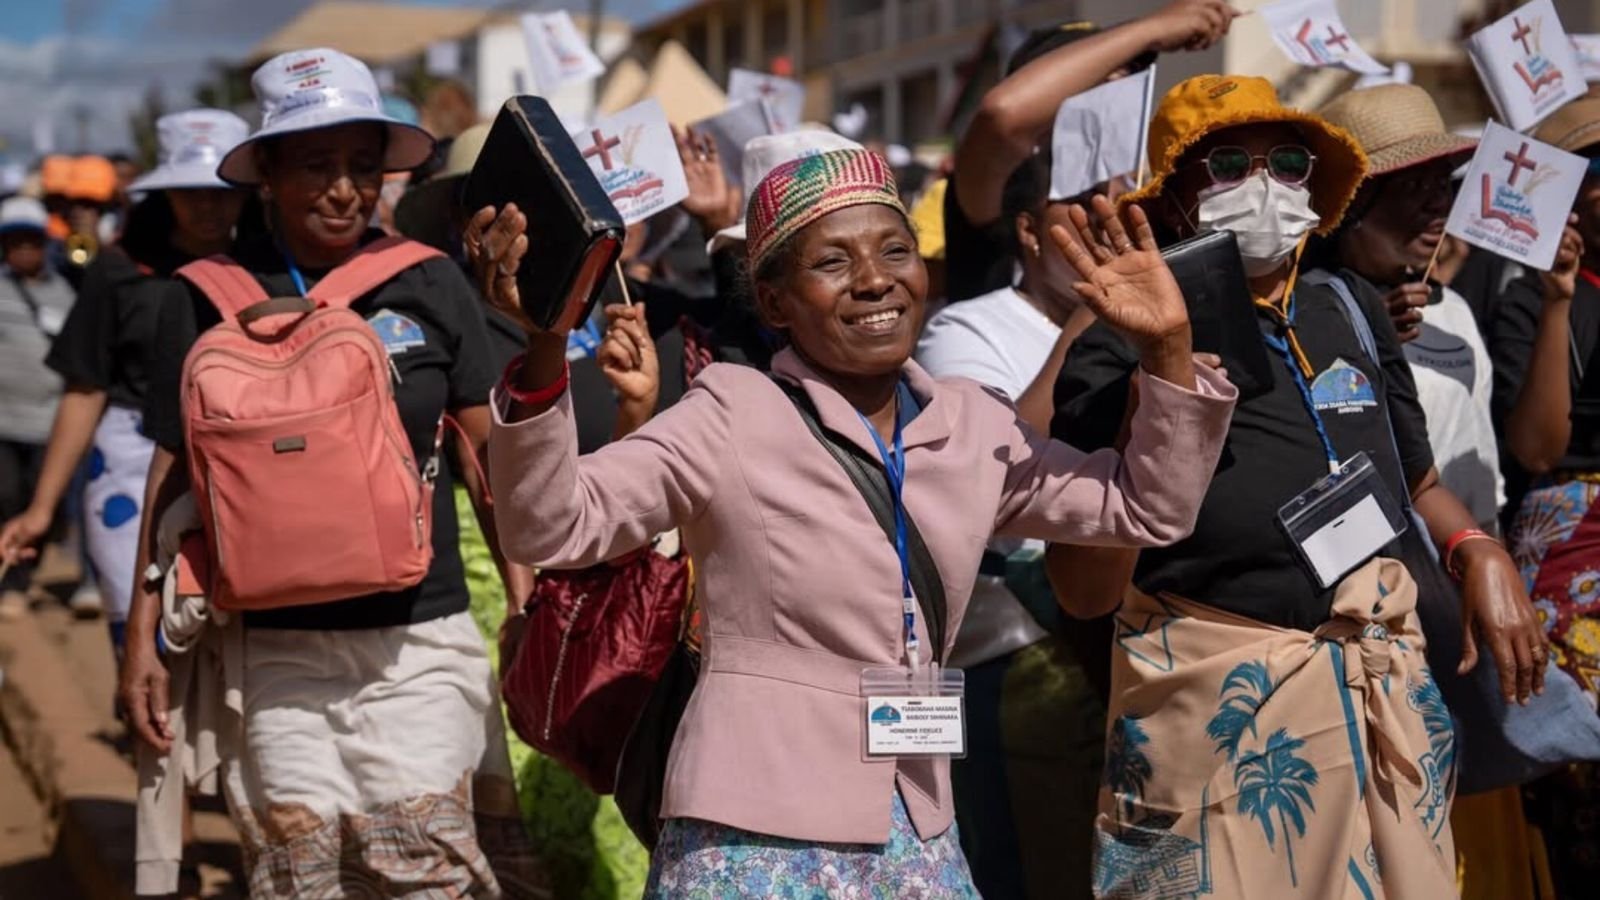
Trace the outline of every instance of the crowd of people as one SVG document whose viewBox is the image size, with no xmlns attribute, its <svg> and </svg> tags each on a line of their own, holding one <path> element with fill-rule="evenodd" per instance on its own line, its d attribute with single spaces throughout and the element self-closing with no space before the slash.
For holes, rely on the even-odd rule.
<svg viewBox="0 0 1600 900">
<path fill-rule="evenodd" d="M 448 103 L 419 117 L 385 101 L 363 63 L 328 48 L 284 53 L 255 72 L 256 122 L 202 108 L 160 119 L 160 164 L 140 175 L 124 159 L 51 157 L 0 209 L 0 618 L 29 615 L 44 546 L 80 561 L 84 586 L 58 594 L 81 616 L 105 615 L 140 777 L 138 893 L 185 892 L 185 793 L 220 790 L 238 827 L 252 897 L 596 897 L 543 826 L 557 805 L 518 791 L 501 704 L 521 735 L 616 801 L 648 853 L 647 898 L 1578 897 L 1600 869 L 1600 398 L 1585 370 L 1600 343 L 1600 162 L 1591 162 L 1551 271 L 1530 271 L 1447 236 L 1443 225 L 1475 141 L 1451 132 L 1425 88 L 1399 82 L 1347 90 L 1317 111 L 1285 107 L 1270 81 L 1246 75 L 1198 75 L 1161 95 L 1149 121 L 1148 169 L 1058 198 L 1052 173 L 1094 163 L 1054 152 L 1050 132 L 1061 104 L 1169 54 L 1210 48 L 1239 15 L 1225 0 L 1177 0 L 1152 15 L 1104 29 L 1077 22 L 1038 30 L 1014 52 L 947 159 L 928 173 L 817 125 L 753 139 L 732 167 L 708 134 L 677 133 L 689 198 L 628 230 L 620 264 L 593 316 L 567 333 L 536 326 L 518 288 L 543 263 L 538 209 L 465 207 L 462 189 L 489 131 Z M 1171 256 L 1220 246 L 1240 291 L 1228 341 L 1203 345 Z M 1546 119 L 1537 139 L 1600 160 L 1600 90 Z M 635 666 L 640 641 L 673 657 L 644 668 L 645 692 L 581 695 L 592 674 Z M 611 742 L 562 741 L 580 700 L 602 710 Z M 467 574 L 475 557 L 491 557 L 505 603 L 487 610 Z"/>
</svg>

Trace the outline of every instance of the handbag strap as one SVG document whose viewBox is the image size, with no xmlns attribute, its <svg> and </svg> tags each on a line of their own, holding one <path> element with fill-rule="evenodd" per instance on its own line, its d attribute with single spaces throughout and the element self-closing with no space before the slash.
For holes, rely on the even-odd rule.
<svg viewBox="0 0 1600 900">
<path fill-rule="evenodd" d="M 860 493 L 891 545 L 895 542 L 894 510 L 887 478 L 878 462 L 869 459 L 852 445 L 822 425 L 814 405 L 803 389 L 793 383 L 774 378 L 774 382 L 792 401 L 809 430 L 840 465 Z M 909 512 L 905 510 L 904 517 L 907 533 L 907 549 L 911 585 L 927 624 L 935 659 L 942 662 L 946 654 L 947 601 L 942 581 L 930 552 Z"/>
</svg>

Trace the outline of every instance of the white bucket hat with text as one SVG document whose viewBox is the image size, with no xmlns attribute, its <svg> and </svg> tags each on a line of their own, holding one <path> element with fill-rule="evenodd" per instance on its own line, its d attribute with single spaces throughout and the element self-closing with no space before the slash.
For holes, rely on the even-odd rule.
<svg viewBox="0 0 1600 900">
<path fill-rule="evenodd" d="M 161 156 L 159 166 L 128 185 L 131 193 L 178 189 L 227 188 L 232 186 L 217 175 L 218 166 L 227 154 L 247 138 L 250 126 L 234 113 L 213 109 L 197 109 L 162 116 L 156 124 Z"/>
<path fill-rule="evenodd" d="M 433 152 L 434 139 L 424 130 L 386 115 L 374 76 L 365 64 L 341 52 L 323 47 L 280 54 L 260 66 L 252 77 L 252 88 L 260 105 L 262 127 L 226 155 L 217 173 L 232 184 L 251 185 L 261 181 L 253 145 L 262 139 L 359 122 L 383 124 L 388 130 L 383 170 L 405 171 L 423 164 Z"/>
<path fill-rule="evenodd" d="M 742 162 L 742 178 L 747 190 L 753 190 L 772 170 L 789 161 L 841 150 L 863 150 L 861 145 L 832 131 L 817 128 L 800 130 L 774 135 L 764 135 L 753 138 L 746 143 Z M 740 222 L 716 233 L 708 244 L 707 252 L 712 254 L 732 244 L 745 242 L 747 238 L 745 223 L 742 218 Z"/>
</svg>

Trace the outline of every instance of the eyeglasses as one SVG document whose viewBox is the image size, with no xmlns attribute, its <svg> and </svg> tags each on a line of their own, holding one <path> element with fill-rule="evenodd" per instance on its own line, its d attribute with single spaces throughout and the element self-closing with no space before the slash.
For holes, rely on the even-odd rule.
<svg viewBox="0 0 1600 900">
<path fill-rule="evenodd" d="M 1306 147 L 1297 145 L 1283 145 L 1272 148 L 1265 156 L 1252 155 L 1246 148 L 1234 146 L 1215 147 L 1196 165 L 1203 164 L 1214 185 L 1228 187 L 1242 183 L 1253 173 L 1257 160 L 1264 160 L 1268 173 L 1281 183 L 1296 186 L 1304 184 L 1310 177 L 1316 158 Z"/>
</svg>

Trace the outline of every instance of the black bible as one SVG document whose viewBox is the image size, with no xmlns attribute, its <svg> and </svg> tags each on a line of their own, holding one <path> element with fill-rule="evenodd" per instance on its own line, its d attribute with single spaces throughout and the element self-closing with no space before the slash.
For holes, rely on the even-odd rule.
<svg viewBox="0 0 1600 900">
<path fill-rule="evenodd" d="M 1194 351 L 1219 355 L 1231 381 L 1244 397 L 1256 396 L 1272 388 L 1274 376 L 1234 234 L 1228 231 L 1213 231 L 1197 235 L 1166 248 L 1162 254 L 1184 296 L 1190 320 Z"/>
<path fill-rule="evenodd" d="M 547 330 L 568 331 L 587 321 L 620 253 L 626 225 L 557 115 L 543 98 L 519 95 L 507 101 L 497 117 L 465 185 L 464 200 L 468 211 L 514 203 L 527 217 L 528 249 L 516 274 L 522 308 L 532 323 Z"/>
</svg>

